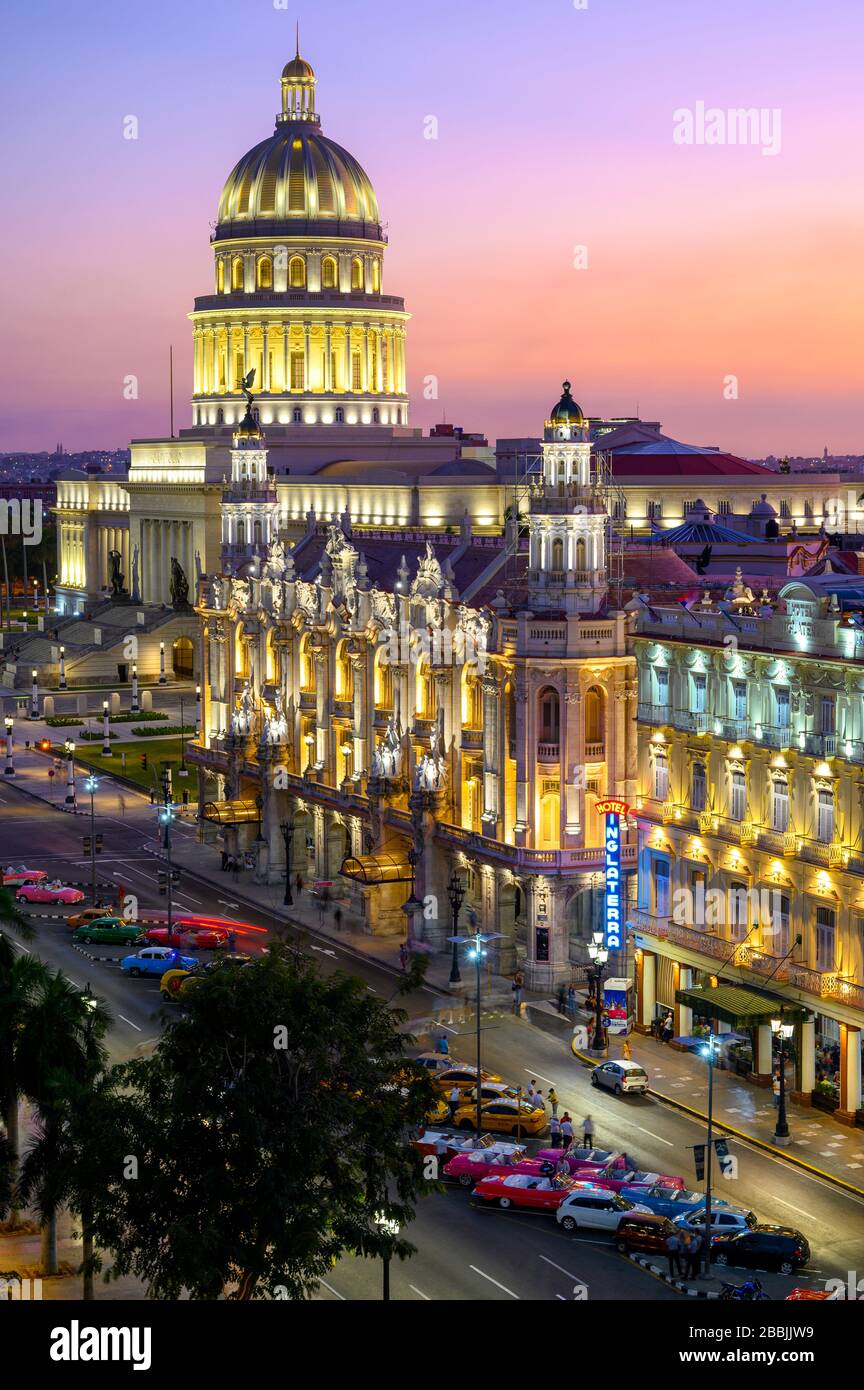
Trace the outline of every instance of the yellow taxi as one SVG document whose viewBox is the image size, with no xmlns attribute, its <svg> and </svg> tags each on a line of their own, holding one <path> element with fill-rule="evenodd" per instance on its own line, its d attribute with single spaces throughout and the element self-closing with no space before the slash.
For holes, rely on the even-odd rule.
<svg viewBox="0 0 864 1390">
<path fill-rule="evenodd" d="M 425 1123 L 431 1127 L 436 1128 L 449 1123 L 450 1110 L 448 1104 L 442 1099 L 434 1101 L 425 1115 Z"/>
<path fill-rule="evenodd" d="M 89 906 L 67 917 L 67 924 L 70 929 L 75 929 L 88 925 L 93 921 L 108 918 L 123 925 L 134 925 L 114 912 L 113 908 L 109 906 Z"/>
<path fill-rule="evenodd" d="M 431 1083 L 435 1091 L 449 1098 L 450 1093 L 455 1085 L 460 1091 L 467 1092 L 475 1088 L 477 1080 L 477 1067 L 459 1062 L 430 1076 Z M 503 1078 L 494 1073 L 481 1070 L 481 1082 L 502 1082 Z"/>
<path fill-rule="evenodd" d="M 533 1137 L 545 1132 L 548 1121 L 545 1109 L 536 1107 L 526 1100 L 503 1095 L 497 1099 L 488 1101 L 481 1105 L 481 1124 L 483 1129 L 497 1133 L 506 1133 L 523 1137 Z M 476 1125 L 476 1104 L 466 1103 L 456 1108 L 453 1123 L 458 1129 L 474 1129 Z"/>
</svg>

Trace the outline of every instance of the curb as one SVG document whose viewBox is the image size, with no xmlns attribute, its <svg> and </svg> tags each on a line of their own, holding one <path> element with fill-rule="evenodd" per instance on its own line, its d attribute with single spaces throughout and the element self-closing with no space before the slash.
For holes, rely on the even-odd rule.
<svg viewBox="0 0 864 1390">
<path fill-rule="evenodd" d="M 712 1122 L 715 1129 L 721 1130 L 741 1140 L 751 1144 L 766 1153 L 786 1160 L 789 1164 L 831 1183 L 856 1196 L 864 1197 L 864 1190 L 839 1176 L 825 1171 L 801 1159 L 785 1150 L 778 1150 L 776 1146 L 742 1130 L 738 1129 L 715 1117 Z M 651 1087 L 650 1094 L 657 1099 L 686 1114 L 702 1122 L 707 1123 L 707 1115 L 682 1102 Z M 571 1048 L 573 1055 L 586 1065 L 592 1067 L 597 1065 L 597 1059 Z"/>
<path fill-rule="evenodd" d="M 689 1297 L 699 1298 L 709 1300 L 718 1300 L 720 1295 L 718 1291 L 698 1289 L 665 1273 L 647 1257 L 631 1254 L 626 1257 L 633 1263 L 648 1271 L 663 1282 Z"/>
</svg>

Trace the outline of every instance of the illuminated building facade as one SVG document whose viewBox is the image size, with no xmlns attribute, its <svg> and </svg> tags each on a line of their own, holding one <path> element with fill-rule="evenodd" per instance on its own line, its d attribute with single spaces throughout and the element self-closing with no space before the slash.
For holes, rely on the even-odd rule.
<svg viewBox="0 0 864 1390">
<path fill-rule="evenodd" d="M 609 605 L 606 573 L 609 521 L 602 482 L 595 474 L 582 414 L 566 387 L 545 428 L 542 471 L 527 495 L 527 550 L 521 549 L 515 525 L 497 537 L 475 535 L 468 519 L 454 535 L 443 528 L 393 532 L 355 522 L 350 513 L 327 525 L 314 521 L 292 547 L 277 536 L 278 490 L 267 479 L 268 441 L 251 421 L 234 434 L 230 478 L 223 494 L 222 565 L 199 583 L 204 700 L 201 746 L 189 752 L 201 770 L 201 821 L 232 850 L 254 850 L 259 879 L 276 883 L 290 875 L 347 886 L 354 909 L 372 933 L 411 933 L 443 950 L 451 930 L 447 886 L 454 869 L 469 889 L 464 911 L 474 910 L 483 929 L 500 933 L 494 963 L 505 972 L 521 962 L 533 987 L 546 988 L 570 976 L 570 961 L 601 922 L 605 824 L 594 806 L 608 795 L 629 796 L 635 780 L 635 665 L 627 650 L 630 618 Z M 636 851 L 625 835 L 621 868 L 632 875 Z M 250 489 L 259 511 L 250 531 L 246 509 Z"/>
<path fill-rule="evenodd" d="M 708 596 L 691 608 L 636 599 L 639 763 L 635 806 L 639 827 L 639 905 L 629 916 L 636 934 L 640 1026 L 647 1028 L 660 1010 L 675 1009 L 677 1035 L 692 1032 L 692 1017 L 675 993 L 719 975 L 812 1011 L 810 1021 L 797 1025 L 797 1090 L 809 1097 L 820 1080 L 827 1095 L 835 1078 L 838 1117 L 850 1123 L 861 1108 L 861 1029 L 864 1022 L 864 682 L 860 617 L 864 592 L 856 578 L 826 574 L 815 580 L 787 582 L 774 602 L 761 602 L 739 581 L 721 605 Z M 772 1074 L 770 1026 L 760 1026 L 752 1071 L 766 1085 Z"/>
</svg>

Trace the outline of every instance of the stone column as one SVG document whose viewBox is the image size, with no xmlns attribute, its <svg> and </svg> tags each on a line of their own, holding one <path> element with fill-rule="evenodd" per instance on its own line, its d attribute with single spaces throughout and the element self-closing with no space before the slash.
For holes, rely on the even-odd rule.
<svg viewBox="0 0 864 1390">
<path fill-rule="evenodd" d="M 646 1033 L 650 1032 L 655 1013 L 656 997 L 656 954 L 642 949 L 641 957 L 637 962 L 637 1030 Z"/>
<path fill-rule="evenodd" d="M 304 392 L 308 393 L 310 389 L 310 340 L 311 326 L 308 322 L 303 324 L 304 334 Z"/>
<path fill-rule="evenodd" d="M 690 1036 L 692 1032 L 693 1020 L 693 1011 L 689 1006 L 679 1003 L 676 1007 L 677 1018 L 676 1031 L 677 1036 Z M 689 989 L 692 984 L 693 971 L 691 967 L 680 966 L 678 985 L 679 989 Z"/>
<path fill-rule="evenodd" d="M 261 324 L 262 338 L 262 387 L 263 391 L 268 393 L 271 391 L 270 368 L 269 340 L 270 324 L 265 321 Z"/>
<path fill-rule="evenodd" d="M 754 1071 L 758 1077 L 770 1080 L 773 1074 L 772 1041 L 772 1030 L 770 1023 L 758 1025 L 756 1031 L 757 1038 L 756 1061 Z"/>
<path fill-rule="evenodd" d="M 290 324 L 287 320 L 283 325 L 282 339 L 283 349 L 283 390 L 287 392 L 290 388 Z"/>
<path fill-rule="evenodd" d="M 581 826 L 581 805 L 584 794 L 584 744 L 582 740 L 583 700 L 577 676 L 575 684 L 568 680 L 564 693 L 561 712 L 563 724 L 560 734 L 562 747 L 561 768 L 562 790 L 561 805 L 564 835 L 572 838 L 579 837 Z"/>
<path fill-rule="evenodd" d="M 861 1095 L 862 1076 L 861 1059 L 861 1029 L 842 1022 L 840 1032 L 840 1102 L 838 1110 L 834 1114 L 834 1119 L 848 1125 L 854 1125 L 856 1112 L 861 1109 L 862 1102 Z"/>
<path fill-rule="evenodd" d="M 800 1103 L 807 1105 L 812 1104 L 812 1092 L 815 1088 L 816 1080 L 815 1041 L 815 1019 L 811 1017 L 798 1025 L 798 1053 L 799 1057 L 797 1082 L 798 1088 L 791 1097 Z"/>
<path fill-rule="evenodd" d="M 325 324 L 324 372 L 323 383 L 325 392 L 330 393 L 334 390 L 333 376 L 332 371 L 332 323 L 328 321 Z"/>
<path fill-rule="evenodd" d="M 484 769 L 483 782 L 484 794 L 482 819 L 483 833 L 494 838 L 498 831 L 499 799 L 499 780 L 502 769 L 501 744 L 501 730 L 499 720 L 499 710 L 501 695 L 499 684 L 493 675 L 489 674 L 481 678 L 483 697 L 483 761 Z"/>
<path fill-rule="evenodd" d="M 323 807 L 317 805 L 312 808 L 314 847 L 314 871 L 316 879 L 325 879 L 327 874 L 326 853 L 326 840 L 325 811 Z"/>
<path fill-rule="evenodd" d="M 514 696 L 516 716 L 516 817 L 514 831 L 516 846 L 527 845 L 528 829 L 533 817 L 529 815 L 529 776 L 534 760 L 528 753 L 528 731 L 534 723 L 528 716 L 528 694 L 525 667 L 519 666 L 514 674 L 515 688 Z"/>
<path fill-rule="evenodd" d="M 351 342 L 351 329 L 350 322 L 346 322 L 345 327 L 345 337 L 344 341 L 345 353 L 345 372 L 344 391 L 349 394 L 352 390 L 352 365 Z"/>
<path fill-rule="evenodd" d="M 527 954 L 525 966 L 526 984 L 529 989 L 539 990 L 554 989 L 562 980 L 569 979 L 570 973 L 564 894 L 567 885 L 562 881 L 533 875 L 526 878 L 528 927 Z"/>
</svg>

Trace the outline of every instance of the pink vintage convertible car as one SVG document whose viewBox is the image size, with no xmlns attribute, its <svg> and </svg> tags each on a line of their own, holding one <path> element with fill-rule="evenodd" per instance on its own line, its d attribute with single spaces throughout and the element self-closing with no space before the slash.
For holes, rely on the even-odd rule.
<svg viewBox="0 0 864 1390">
<path fill-rule="evenodd" d="M 665 1175 L 647 1171 L 617 1167 L 598 1170 L 585 1170 L 581 1173 L 577 1170 L 574 1177 L 589 1180 L 597 1185 L 617 1192 L 623 1187 L 648 1189 L 657 1187 L 673 1189 L 684 1189 L 684 1179 L 679 1176 Z"/>
<path fill-rule="evenodd" d="M 42 882 L 47 878 L 47 874 L 44 870 L 29 869 L 24 866 L 9 866 L 2 870 L 2 884 L 6 887 Z"/>
<path fill-rule="evenodd" d="M 84 900 L 85 894 L 79 889 L 64 885 L 58 881 L 50 883 L 31 883 L 20 886 L 16 891 L 16 898 L 18 902 L 37 903 L 46 903 L 59 902 L 65 904 L 75 904 Z"/>
<path fill-rule="evenodd" d="M 598 1171 L 633 1166 L 625 1162 L 625 1155 L 621 1152 L 598 1149 L 589 1149 L 572 1146 L 567 1150 L 548 1148 L 542 1149 L 536 1154 L 537 1159 L 549 1160 L 557 1164 L 563 1154 L 573 1176 L 580 1170 L 584 1180 L 590 1180 L 586 1175 L 586 1170 Z"/>
<path fill-rule="evenodd" d="M 516 1144 L 496 1143 L 484 1149 L 478 1149 L 457 1154 L 446 1163 L 443 1171 L 449 1177 L 458 1181 L 461 1186 L 470 1187 L 482 1179 L 495 1176 L 506 1176 L 512 1173 L 530 1174 L 536 1177 L 551 1176 L 555 1170 L 554 1162 L 540 1158 L 529 1158 L 525 1149 Z"/>
</svg>

